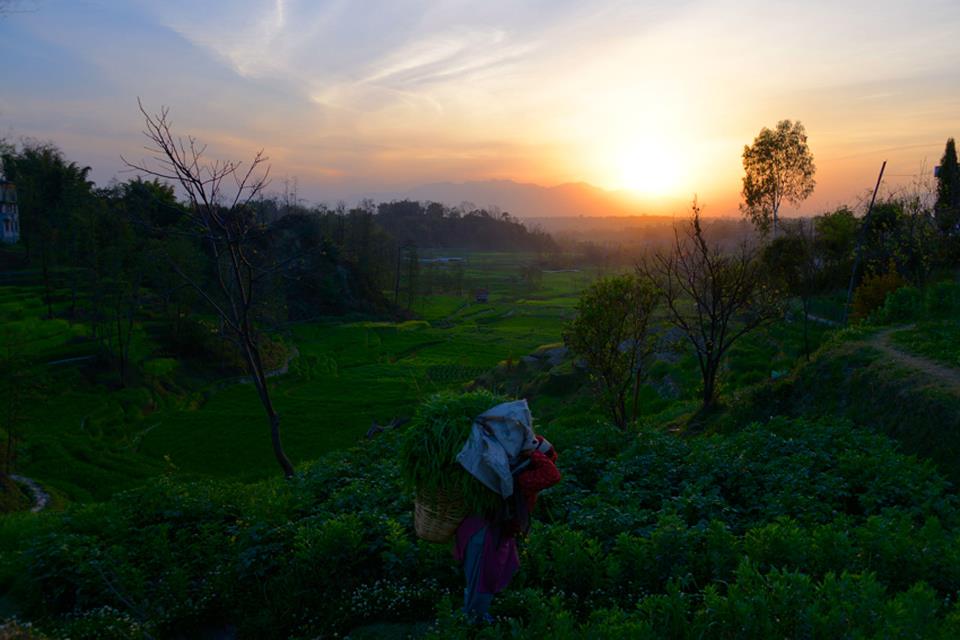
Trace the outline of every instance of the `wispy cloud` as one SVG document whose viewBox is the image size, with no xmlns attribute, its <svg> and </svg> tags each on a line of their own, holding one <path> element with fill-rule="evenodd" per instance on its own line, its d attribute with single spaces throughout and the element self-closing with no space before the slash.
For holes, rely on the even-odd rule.
<svg viewBox="0 0 960 640">
<path fill-rule="evenodd" d="M 239 0 L 44 0 L 35 11 L 0 21 L 0 49 L 18 91 L 5 95 L 0 108 L 0 130 L 49 137 L 69 128 L 71 145 L 90 130 L 87 146 L 118 157 L 139 134 L 134 98 L 171 105 L 178 125 L 243 156 L 248 147 L 266 146 L 281 172 L 298 172 L 304 194 L 312 182 L 328 185 L 337 180 L 373 183 L 515 176 L 546 183 L 580 179 L 615 187 L 624 148 L 655 149 L 670 145 L 685 161 L 679 169 L 701 194 L 737 190 L 741 148 L 761 128 L 787 116 L 804 120 L 824 171 L 854 161 L 862 151 L 895 148 L 908 155 L 910 143 L 954 135 L 960 99 L 954 61 L 960 58 L 960 5 L 954 0 L 927 0 L 922 10 L 895 0 L 811 0 L 801 3 L 760 0 L 595 0 Z M 823 174 L 817 193 L 849 187 Z M 80 103 L 86 110 L 80 120 L 68 111 Z"/>
<path fill-rule="evenodd" d="M 287 0 L 268 0 L 264 2 L 235 2 L 228 6 L 217 6 L 214 11 L 211 3 L 205 9 L 193 2 L 189 8 L 176 1 L 153 6 L 159 22 L 196 45 L 207 49 L 225 61 L 239 74 L 246 77 L 258 77 L 282 70 L 277 54 L 283 51 L 281 43 L 288 27 Z"/>
<path fill-rule="evenodd" d="M 466 75 L 486 69 L 490 69 L 520 59 L 536 47 L 533 43 L 514 44 L 504 29 L 476 30 L 462 28 L 453 33 L 429 36 L 423 40 L 403 45 L 372 64 L 371 73 L 360 81 L 364 84 L 373 84 L 398 88 L 461 79 Z"/>
</svg>

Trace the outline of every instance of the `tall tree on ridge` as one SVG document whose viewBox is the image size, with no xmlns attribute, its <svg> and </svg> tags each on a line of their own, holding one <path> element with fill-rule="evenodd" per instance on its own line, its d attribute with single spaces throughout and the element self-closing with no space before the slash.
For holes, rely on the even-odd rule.
<svg viewBox="0 0 960 640">
<path fill-rule="evenodd" d="M 773 131 L 764 127 L 751 145 L 744 146 L 743 157 L 744 171 L 741 210 L 764 235 L 772 224 L 774 237 L 777 231 L 779 210 L 783 199 L 796 204 L 807 198 L 815 188 L 814 174 L 816 170 L 808 144 L 804 126 L 799 121 L 781 120 Z"/>
<path fill-rule="evenodd" d="M 949 138 L 946 143 L 944 154 L 941 160 L 937 176 L 937 197 L 935 207 L 935 213 L 937 225 L 942 235 L 946 238 L 956 235 L 958 223 L 960 223 L 960 168 L 958 162 L 954 138 Z"/>
</svg>

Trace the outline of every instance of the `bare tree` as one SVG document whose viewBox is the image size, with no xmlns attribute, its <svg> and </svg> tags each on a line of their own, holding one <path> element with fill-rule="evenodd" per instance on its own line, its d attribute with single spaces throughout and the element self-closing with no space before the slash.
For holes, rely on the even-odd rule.
<svg viewBox="0 0 960 640">
<path fill-rule="evenodd" d="M 675 229 L 674 243 L 668 252 L 656 254 L 652 259 L 638 265 L 637 269 L 659 285 L 671 322 L 682 331 L 695 350 L 702 377 L 702 406 L 705 410 L 712 407 L 716 398 L 718 377 L 723 359 L 733 344 L 744 335 L 781 315 L 781 308 L 775 293 L 766 283 L 761 266 L 756 259 L 754 251 L 743 243 L 737 251 L 725 253 L 718 247 L 709 245 L 704 235 L 700 218 L 701 209 L 694 199 L 692 217 L 685 232 Z"/>
<path fill-rule="evenodd" d="M 146 123 L 144 133 L 150 142 L 151 163 L 124 161 L 127 166 L 155 178 L 173 181 L 186 193 L 189 205 L 187 214 L 189 231 L 202 241 L 206 253 L 210 258 L 212 276 L 209 283 L 188 271 L 172 257 L 167 258 L 173 270 L 190 285 L 218 316 L 226 337 L 236 345 L 268 418 L 270 435 L 274 454 L 285 475 L 291 477 L 295 470 L 283 449 L 280 434 L 280 417 L 273 406 L 259 343 L 258 308 L 264 285 L 276 271 L 275 266 L 263 265 L 259 245 L 265 230 L 248 206 L 267 186 L 269 169 L 265 164 L 268 160 L 261 149 L 250 162 L 210 160 L 205 157 L 206 147 L 190 135 L 185 139 L 172 133 L 168 109 L 164 106 L 158 114 L 151 114 L 137 101 Z"/>
</svg>

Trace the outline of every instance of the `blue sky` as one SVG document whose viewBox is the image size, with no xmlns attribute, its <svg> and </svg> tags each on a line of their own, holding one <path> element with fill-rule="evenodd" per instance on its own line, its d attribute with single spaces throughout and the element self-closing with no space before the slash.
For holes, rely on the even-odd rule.
<svg viewBox="0 0 960 640">
<path fill-rule="evenodd" d="M 0 95 L 0 133 L 10 140 L 25 136 L 54 141 L 73 160 L 93 167 L 96 180 L 106 183 L 121 168 L 120 155 L 137 157 L 143 145 L 137 96 L 151 109 L 169 105 L 177 131 L 196 135 L 221 157 L 246 157 L 263 147 L 271 158 L 274 175 L 297 176 L 303 197 L 322 200 L 431 182 L 507 178 L 546 184 L 583 180 L 608 188 L 630 188 L 652 200 L 685 201 L 693 191 L 720 210 L 736 208 L 742 147 L 763 127 L 785 117 L 804 121 L 818 165 L 818 188 L 807 209 L 851 201 L 872 183 L 881 160 L 890 159 L 891 187 L 938 161 L 946 137 L 960 133 L 960 2 L 939 0 L 922 3 L 731 1 L 697 2 L 445 1 L 169 0 L 20 0 L 0 21 L 5 90 Z"/>
</svg>

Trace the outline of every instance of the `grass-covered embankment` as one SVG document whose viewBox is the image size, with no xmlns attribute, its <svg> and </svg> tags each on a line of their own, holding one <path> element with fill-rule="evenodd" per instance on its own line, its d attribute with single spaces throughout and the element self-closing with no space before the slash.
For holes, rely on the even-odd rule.
<svg viewBox="0 0 960 640">
<path fill-rule="evenodd" d="M 947 282 L 933 286 L 924 293 L 908 288 L 895 292 L 868 322 L 837 333 L 789 379 L 758 391 L 752 402 L 753 416 L 781 414 L 842 417 L 890 436 L 899 442 L 905 452 L 933 460 L 952 481 L 960 483 L 960 373 L 952 361 L 957 347 L 943 337 L 957 334 L 959 325 L 953 314 L 960 308 L 960 286 Z M 906 323 L 919 322 L 915 327 Z"/>
</svg>

